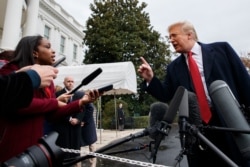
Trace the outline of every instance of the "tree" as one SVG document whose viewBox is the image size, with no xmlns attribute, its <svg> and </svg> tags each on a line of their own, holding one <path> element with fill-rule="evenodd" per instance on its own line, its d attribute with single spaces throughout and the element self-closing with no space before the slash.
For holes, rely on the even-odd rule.
<svg viewBox="0 0 250 167">
<path fill-rule="evenodd" d="M 240 57 L 241 60 L 248 71 L 250 74 L 250 70 L 249 72 L 250 68 L 250 58 L 248 57 Z"/>
<path fill-rule="evenodd" d="M 128 61 L 132 61 L 136 68 L 141 64 L 140 57 L 142 56 L 149 62 L 154 70 L 155 74 L 161 78 L 163 76 L 165 69 L 165 65 L 170 59 L 169 45 L 164 40 L 157 31 L 153 30 L 153 28 L 150 24 L 149 14 L 143 11 L 146 8 L 147 4 L 142 2 L 140 6 L 138 0 L 94 0 L 94 4 L 90 4 L 90 8 L 92 11 L 91 17 L 87 20 L 85 34 L 83 42 L 87 47 L 85 51 L 85 57 L 84 62 L 85 64 L 96 63 L 104 63 Z M 126 97 L 130 104 L 137 106 L 137 107 L 143 105 L 142 100 L 146 101 L 148 107 L 139 107 L 149 109 L 149 104 L 155 100 L 140 90 L 140 86 L 138 85 L 138 90 L 139 96 L 131 95 L 133 96 Z M 142 81 L 141 78 L 140 77 L 136 78 L 139 85 Z"/>
</svg>

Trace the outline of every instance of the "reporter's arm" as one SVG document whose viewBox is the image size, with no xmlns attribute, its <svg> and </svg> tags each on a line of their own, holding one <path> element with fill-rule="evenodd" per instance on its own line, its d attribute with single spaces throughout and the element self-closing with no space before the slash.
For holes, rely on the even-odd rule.
<svg viewBox="0 0 250 167">
<path fill-rule="evenodd" d="M 16 73 L 23 72 L 27 72 L 34 86 L 37 88 L 38 81 L 40 83 L 39 87 L 45 87 L 50 85 L 54 78 L 56 78 L 58 71 L 59 70 L 51 66 L 47 66 L 43 65 L 44 66 L 39 65 L 35 64 L 37 65 L 27 66 L 22 68 L 16 71 Z"/>
<path fill-rule="evenodd" d="M 0 108 L 1 112 L 4 111 L 10 111 L 10 110 L 28 106 L 32 99 L 33 95 L 33 85 L 31 80 L 28 74 L 24 72 L 20 72 L 15 74 L 15 73 L 5 76 L 1 76 L 0 79 L 0 86 L 1 96 L 0 98 L 1 102 L 1 106 Z"/>
</svg>

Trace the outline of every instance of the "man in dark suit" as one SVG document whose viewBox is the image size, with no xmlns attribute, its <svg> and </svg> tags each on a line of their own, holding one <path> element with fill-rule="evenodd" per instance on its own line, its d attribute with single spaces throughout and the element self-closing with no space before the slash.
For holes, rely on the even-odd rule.
<svg viewBox="0 0 250 167">
<path fill-rule="evenodd" d="M 79 150 L 81 146 L 81 121 L 83 117 L 84 112 L 79 112 L 81 113 L 74 114 L 64 118 L 54 123 L 53 122 L 52 128 L 59 133 L 58 140 L 57 138 L 56 144 L 60 146 L 60 147 L 74 149 Z M 61 90 L 57 92 L 56 93 L 56 97 L 58 97 L 63 94 L 70 92 L 74 87 L 74 80 L 71 76 L 67 76 L 66 78 L 65 76 L 64 83 L 63 81 L 65 87 Z M 74 101 L 83 97 L 84 93 L 80 91 L 76 91 L 73 95 L 73 96 L 69 98 L 68 103 Z M 79 156 L 81 154 L 76 154 L 68 153 L 70 154 L 65 154 L 65 158 L 70 158 L 75 156 Z"/>
<path fill-rule="evenodd" d="M 236 52 L 232 48 L 227 42 L 218 42 L 209 44 L 205 44 L 198 42 L 198 38 L 195 30 L 192 24 L 188 22 L 178 22 L 169 26 L 168 30 L 169 32 L 169 39 L 176 51 L 181 54 L 181 55 L 168 65 L 164 82 L 159 81 L 151 68 L 144 58 L 141 58 L 142 64 L 138 70 L 139 73 L 145 80 L 143 84 L 146 91 L 159 100 L 163 102 L 168 102 L 173 98 L 174 94 L 179 86 L 184 86 L 188 91 L 196 93 L 189 69 L 188 57 L 187 53 L 191 51 L 199 70 L 208 104 L 212 107 L 212 102 L 208 92 L 208 88 L 213 81 L 218 80 L 222 80 L 226 82 L 232 91 L 234 95 L 240 104 L 249 107 L 250 105 L 250 77 Z M 235 143 L 230 135 L 222 132 L 210 131 L 205 131 L 205 136 L 239 166 L 248 166 L 250 165 L 241 155 Z M 194 149 L 192 154 L 188 154 L 188 162 L 190 167 L 220 166 L 227 166 L 223 159 L 218 157 L 208 146 L 203 146 L 203 150 L 199 148 L 198 143 Z M 211 108 L 212 118 L 207 122 L 202 123 L 206 125 L 223 126 L 222 121 L 219 119 L 217 111 Z"/>
</svg>

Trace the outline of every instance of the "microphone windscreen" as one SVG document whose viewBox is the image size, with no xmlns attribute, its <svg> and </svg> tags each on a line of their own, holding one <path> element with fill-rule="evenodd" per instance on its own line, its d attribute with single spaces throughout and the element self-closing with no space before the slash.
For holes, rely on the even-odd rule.
<svg viewBox="0 0 250 167">
<path fill-rule="evenodd" d="M 149 126 L 152 127 L 154 126 L 156 122 L 162 121 L 164 116 L 168 109 L 168 105 L 164 103 L 160 102 L 156 102 L 152 104 L 151 104 L 150 108 L 149 117 Z"/>
<path fill-rule="evenodd" d="M 183 97 L 184 91 L 185 93 L 185 88 L 183 86 L 179 86 L 176 91 L 173 98 L 172 99 L 169 106 L 168 113 L 169 114 L 165 114 L 163 120 L 169 124 L 171 124 L 173 122 L 179 108 L 181 101 Z"/>
<path fill-rule="evenodd" d="M 81 83 L 83 85 L 87 85 L 89 83 L 99 75 L 102 71 L 102 70 L 103 69 L 99 68 L 97 69 L 86 77 L 86 78 L 83 79 Z"/>
<path fill-rule="evenodd" d="M 180 103 L 179 108 L 179 117 L 184 117 L 188 118 L 189 116 L 189 114 L 188 105 L 189 107 L 188 102 L 188 92 L 185 88 L 183 95 L 183 96 Z"/>
<path fill-rule="evenodd" d="M 202 122 L 199 107 L 197 100 L 197 97 L 195 93 L 185 90 L 181 101 L 180 103 L 179 112 L 179 116 L 180 118 L 183 117 L 187 118 L 188 123 L 195 125 L 200 125 Z"/>
<path fill-rule="evenodd" d="M 102 70 L 103 69 L 99 68 L 97 69 L 86 77 L 81 81 L 81 84 L 80 84 L 70 92 L 67 94 L 73 94 L 84 85 L 87 85 L 89 83 L 99 75 L 102 71 Z"/>
<path fill-rule="evenodd" d="M 224 120 L 227 127 L 242 130 L 250 130 L 250 128 L 240 109 L 240 106 L 227 84 L 224 81 L 218 80 L 212 83 L 209 88 L 210 95 L 217 112 L 219 113 L 220 117 Z M 250 160 L 250 134 L 234 133 L 233 135 L 237 145 L 244 158 Z"/>
<path fill-rule="evenodd" d="M 196 94 L 192 92 L 188 92 L 188 106 L 189 114 L 188 121 L 190 124 L 199 125 L 202 123 L 201 114 L 200 116 L 200 111 L 198 103 Z"/>
<path fill-rule="evenodd" d="M 164 116 L 168 110 L 168 105 L 164 103 L 160 102 L 155 102 L 150 105 L 149 120 L 149 126 L 148 130 L 149 136 L 150 138 L 155 140 L 156 138 L 159 134 L 160 132 L 156 129 L 158 129 Z"/>
</svg>

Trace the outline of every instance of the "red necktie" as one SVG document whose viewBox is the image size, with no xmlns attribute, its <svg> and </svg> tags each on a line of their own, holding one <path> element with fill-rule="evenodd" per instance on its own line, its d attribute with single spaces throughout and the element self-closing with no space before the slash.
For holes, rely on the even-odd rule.
<svg viewBox="0 0 250 167">
<path fill-rule="evenodd" d="M 210 108 L 208 104 L 205 92 L 201 78 L 201 76 L 197 65 L 195 61 L 192 57 L 192 52 L 188 52 L 188 60 L 189 68 L 191 76 L 195 90 L 198 102 L 200 108 L 201 116 L 202 120 L 206 123 L 208 123 L 211 117 L 211 113 Z"/>
</svg>

